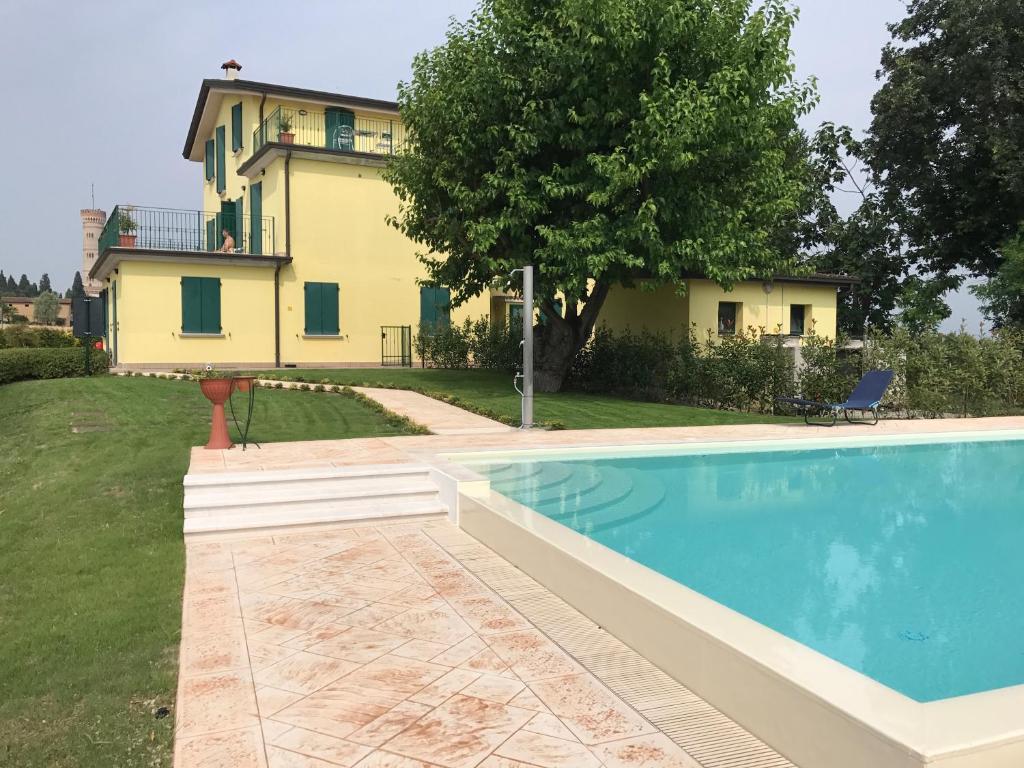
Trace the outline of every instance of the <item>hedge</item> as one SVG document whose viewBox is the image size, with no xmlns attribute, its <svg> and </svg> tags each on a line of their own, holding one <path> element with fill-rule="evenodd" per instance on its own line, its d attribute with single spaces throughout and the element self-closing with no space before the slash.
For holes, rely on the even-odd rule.
<svg viewBox="0 0 1024 768">
<path fill-rule="evenodd" d="M 47 379 L 85 376 L 85 351 L 81 348 L 19 348 L 0 350 L 0 384 L 32 379 Z M 93 374 L 108 373 L 110 363 L 108 355 L 103 351 L 92 349 L 90 353 L 91 370 Z"/>
<path fill-rule="evenodd" d="M 79 342 L 74 338 L 70 332 L 57 330 L 50 328 L 33 327 L 24 325 L 8 325 L 0 328 L 0 349 L 17 348 L 64 348 L 78 346 Z"/>
</svg>

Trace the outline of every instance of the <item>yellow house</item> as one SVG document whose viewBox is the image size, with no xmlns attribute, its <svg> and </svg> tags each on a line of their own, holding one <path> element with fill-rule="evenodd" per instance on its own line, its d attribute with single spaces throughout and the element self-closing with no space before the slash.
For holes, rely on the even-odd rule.
<svg viewBox="0 0 1024 768">
<path fill-rule="evenodd" d="M 396 103 L 238 79 L 239 64 L 225 63 L 226 77 L 202 82 L 182 155 L 201 169 L 202 210 L 186 211 L 131 205 L 115 206 L 99 239 L 99 255 L 89 277 L 102 283 L 107 313 L 107 347 L 120 368 L 220 366 L 229 367 L 413 365 L 413 338 L 419 327 L 487 316 L 503 322 L 521 301 L 495 290 L 450 310 L 448 289 L 419 285 L 427 273 L 416 258 L 417 246 L 385 222 L 398 211 L 398 199 L 380 174 L 389 156 L 402 150 L 405 138 Z M 690 321 L 723 331 L 723 302 L 735 304 L 734 327 L 788 322 L 794 306 L 803 307 L 805 323 L 814 318 L 818 333 L 835 335 L 835 284 L 776 281 L 776 289 L 766 294 L 760 284 L 742 285 L 728 295 L 706 280 L 692 280 L 685 299 L 664 288 L 654 293 L 624 289 L 611 293 L 602 320 L 615 327 L 683 328 Z"/>
</svg>

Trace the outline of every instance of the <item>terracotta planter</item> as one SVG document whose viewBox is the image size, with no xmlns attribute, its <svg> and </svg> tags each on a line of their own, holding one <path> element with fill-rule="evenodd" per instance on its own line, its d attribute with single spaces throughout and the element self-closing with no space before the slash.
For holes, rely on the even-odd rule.
<svg viewBox="0 0 1024 768">
<path fill-rule="evenodd" d="M 224 404 L 229 399 L 235 384 L 234 379 L 205 379 L 200 381 L 200 388 L 205 397 L 213 404 L 211 422 L 211 428 L 209 440 L 205 448 L 209 450 L 229 449 L 233 447 L 227 427 Z"/>
<path fill-rule="evenodd" d="M 255 380 L 255 377 L 234 377 L 235 389 L 239 392 L 245 393 L 249 392 Z"/>
<path fill-rule="evenodd" d="M 294 144 L 294 133 L 288 132 L 279 132 L 279 142 L 286 144 Z"/>
<path fill-rule="evenodd" d="M 137 236 L 134 234 L 127 234 L 121 233 L 119 236 L 119 241 L 118 243 L 119 247 L 123 247 L 130 248 L 135 247 Z"/>
</svg>

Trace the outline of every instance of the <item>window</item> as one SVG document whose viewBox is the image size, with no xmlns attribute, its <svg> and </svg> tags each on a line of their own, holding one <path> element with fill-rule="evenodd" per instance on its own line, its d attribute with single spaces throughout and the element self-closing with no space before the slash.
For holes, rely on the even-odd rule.
<svg viewBox="0 0 1024 768">
<path fill-rule="evenodd" d="M 218 126 L 215 131 L 216 143 L 216 191 L 219 193 L 224 192 L 226 188 L 226 161 L 225 130 L 225 126 Z"/>
<path fill-rule="evenodd" d="M 222 330 L 220 300 L 221 282 L 219 278 L 203 277 L 182 277 L 181 282 L 182 306 L 182 319 L 181 332 L 188 334 L 220 334 Z"/>
<path fill-rule="evenodd" d="M 718 335 L 732 335 L 736 333 L 740 315 L 740 310 L 741 304 L 736 302 L 719 302 L 718 309 Z"/>
<path fill-rule="evenodd" d="M 204 164 L 205 176 L 206 181 L 209 181 L 215 177 L 215 141 L 211 139 L 206 141 L 205 146 L 205 160 Z"/>
<path fill-rule="evenodd" d="M 241 102 L 232 107 L 231 115 L 232 133 L 232 151 L 238 152 L 243 146 L 242 104 Z"/>
<path fill-rule="evenodd" d="M 446 288 L 430 286 L 420 286 L 420 331 L 426 333 L 436 332 L 450 327 L 450 290 Z"/>
<path fill-rule="evenodd" d="M 806 305 L 791 305 L 790 312 L 790 327 L 789 334 L 795 336 L 801 336 L 805 334 L 807 309 Z"/>
<path fill-rule="evenodd" d="M 305 323 L 304 334 L 309 335 L 339 335 L 339 285 L 334 283 L 306 282 L 304 286 L 305 296 Z"/>
</svg>

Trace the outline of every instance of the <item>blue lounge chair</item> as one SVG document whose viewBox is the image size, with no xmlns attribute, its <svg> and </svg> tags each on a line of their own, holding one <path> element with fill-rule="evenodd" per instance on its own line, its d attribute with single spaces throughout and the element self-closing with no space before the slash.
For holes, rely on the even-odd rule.
<svg viewBox="0 0 1024 768">
<path fill-rule="evenodd" d="M 798 398 L 778 398 L 777 402 L 795 406 L 804 416 L 806 424 L 812 425 L 834 426 L 841 411 L 848 423 L 874 425 L 878 423 L 878 407 L 895 374 L 892 370 L 875 370 L 867 372 L 844 403 L 826 403 Z M 873 420 L 850 418 L 850 411 L 858 411 L 862 413 L 871 412 Z M 825 417 L 824 421 L 811 421 L 812 416 Z"/>
</svg>

